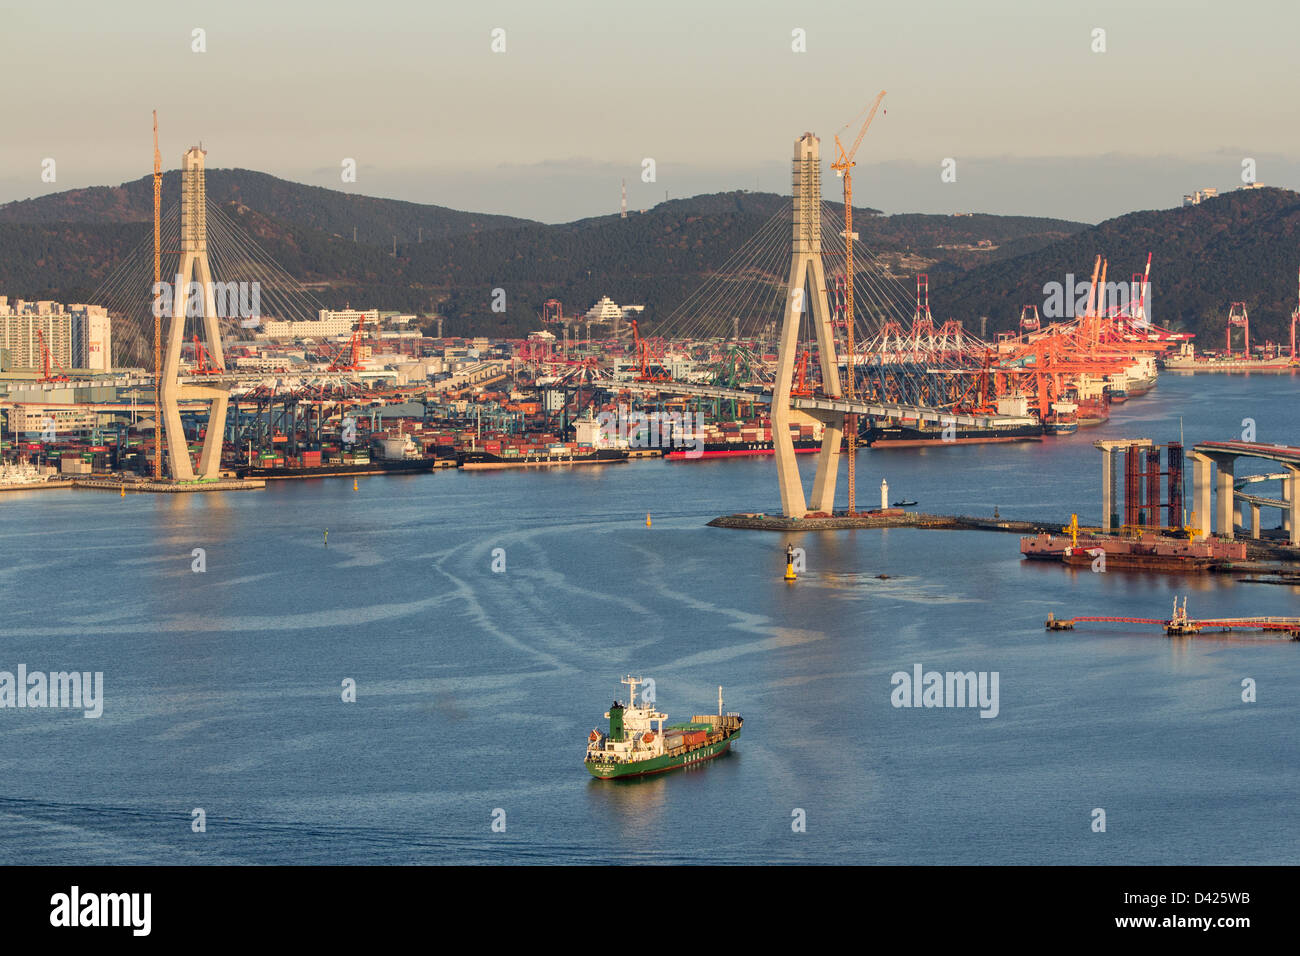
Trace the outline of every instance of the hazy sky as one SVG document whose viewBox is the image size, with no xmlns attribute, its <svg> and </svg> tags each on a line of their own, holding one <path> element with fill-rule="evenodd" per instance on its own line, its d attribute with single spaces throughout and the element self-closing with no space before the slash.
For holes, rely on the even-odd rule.
<svg viewBox="0 0 1300 956">
<path fill-rule="evenodd" d="M 1300 111 L 1293 55 L 1300 10 L 1294 0 L 1212 3 L 1183 0 L 911 2 L 798 2 L 706 0 L 499 2 L 476 0 L 171 3 L 0 2 L 0 36 L 4 36 L 0 202 L 137 178 L 152 168 L 150 110 L 159 109 L 164 167 L 175 168 L 184 149 L 202 139 L 210 167 L 245 167 L 320 186 L 555 222 L 617 211 L 622 177 L 633 209 L 700 192 L 752 187 L 788 193 L 791 142 L 806 129 L 820 134 L 827 158 L 834 133 L 859 114 L 881 88 L 890 92 L 859 153 L 855 200 L 893 212 L 987 211 L 1096 221 L 1135 209 L 1173 206 L 1197 186 L 1240 186 L 1243 158 L 1254 158 L 1261 183 L 1300 188 Z M 341 182 L 341 163 L 356 160 L 357 182 Z M 57 182 L 40 180 L 45 158 L 55 159 Z M 955 159 L 956 182 L 939 178 L 944 159 Z M 494 28 L 505 30 L 505 53 L 491 51 Z M 654 159 L 656 182 L 642 182 L 643 159 Z M 206 52 L 192 52 L 194 29 L 205 30 Z M 806 53 L 792 50 L 795 29 L 805 31 Z M 1095 28 L 1105 29 L 1105 52 L 1093 52 Z"/>
</svg>

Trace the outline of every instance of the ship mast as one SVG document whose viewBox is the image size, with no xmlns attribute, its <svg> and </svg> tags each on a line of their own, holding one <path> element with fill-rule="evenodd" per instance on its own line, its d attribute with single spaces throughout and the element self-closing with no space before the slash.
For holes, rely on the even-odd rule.
<svg viewBox="0 0 1300 956">
<path fill-rule="evenodd" d="M 643 681 L 638 678 L 633 678 L 630 674 L 624 678 L 622 682 L 629 685 L 630 691 L 630 695 L 628 707 L 629 710 L 635 707 L 636 688 Z"/>
<path fill-rule="evenodd" d="M 718 686 L 718 715 L 719 717 L 723 716 L 723 689 L 721 685 Z"/>
</svg>

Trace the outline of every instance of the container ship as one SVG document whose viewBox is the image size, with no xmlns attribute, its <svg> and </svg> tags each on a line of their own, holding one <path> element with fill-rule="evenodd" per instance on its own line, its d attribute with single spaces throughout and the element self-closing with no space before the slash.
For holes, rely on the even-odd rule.
<svg viewBox="0 0 1300 956">
<path fill-rule="evenodd" d="M 1078 418 L 1078 405 L 1073 402 L 1055 402 L 1050 405 L 1049 414 L 1043 419 L 1044 433 L 1048 435 L 1066 435 L 1076 433 L 1079 427 Z"/>
<path fill-rule="evenodd" d="M 499 442 L 486 442 L 483 449 L 464 450 L 457 453 L 457 466 L 466 470 L 483 470 L 570 465 L 597 465 L 614 464 L 628 461 L 630 456 L 627 449 L 585 446 L 574 443 L 556 443 L 548 445 L 509 444 L 505 445 Z"/>
<path fill-rule="evenodd" d="M 997 399 L 995 410 L 1000 419 L 982 427 L 907 419 L 897 422 L 872 420 L 860 437 L 871 448 L 905 447 L 922 447 L 934 444 L 960 444 L 1041 441 L 1045 431 L 1043 423 L 1029 411 L 1028 399 L 1022 395 L 1013 395 Z"/>
<path fill-rule="evenodd" d="M 440 467 L 448 467 L 444 459 L 426 458 L 391 460 L 372 460 L 366 456 L 347 461 L 335 461 L 317 464 L 297 464 L 285 458 L 282 464 L 259 464 L 239 466 L 235 470 L 239 478 L 286 479 L 324 477 L 333 477 L 430 472 Z"/>
<path fill-rule="evenodd" d="M 983 427 L 955 425 L 949 427 L 949 438 L 944 439 L 945 426 L 940 423 L 923 422 L 892 424 L 874 424 L 863 433 L 863 441 L 873 448 L 900 447 L 922 447 L 930 445 L 1040 441 L 1045 433 L 1044 424 L 1035 420 L 1025 420 Z"/>
<path fill-rule="evenodd" d="M 772 455 L 776 452 L 769 422 L 729 422 L 721 425 L 705 425 L 698 436 L 702 441 L 702 450 L 698 450 L 688 441 L 666 450 L 664 457 L 670 460 L 693 460 L 708 458 Z M 791 423 L 790 432 L 796 453 L 812 453 L 821 450 L 824 426 L 818 423 Z"/>
<path fill-rule="evenodd" d="M 350 451 L 332 447 L 325 450 L 305 450 L 296 455 L 279 452 L 267 452 L 247 464 L 234 468 L 240 478 L 287 479 L 429 472 L 437 468 L 451 466 L 455 462 L 435 455 L 423 455 L 409 436 L 378 435 L 371 439 L 381 456 L 376 458 L 367 445 Z"/>
<path fill-rule="evenodd" d="M 616 700 L 605 715 L 609 722 L 608 733 L 594 728 L 589 735 L 584 764 L 591 775 L 599 779 L 635 777 L 664 772 L 701 763 L 727 752 L 741 732 L 744 719 L 737 713 L 723 713 L 722 687 L 718 691 L 718 713 L 714 715 L 693 715 L 690 722 L 665 726 L 667 715 L 656 710 L 653 700 L 638 707 L 636 700 L 637 687 L 646 681 L 628 675 L 620 682 L 629 685 L 629 701 L 626 708 Z"/>
<path fill-rule="evenodd" d="M 1270 372 L 1288 372 L 1297 366 L 1289 355 L 1280 354 L 1255 358 L 1249 358 L 1241 355 L 1197 354 L 1192 343 L 1184 343 L 1177 354 L 1166 357 L 1163 361 L 1165 370 L 1191 372 L 1243 372 L 1247 371 Z"/>
</svg>

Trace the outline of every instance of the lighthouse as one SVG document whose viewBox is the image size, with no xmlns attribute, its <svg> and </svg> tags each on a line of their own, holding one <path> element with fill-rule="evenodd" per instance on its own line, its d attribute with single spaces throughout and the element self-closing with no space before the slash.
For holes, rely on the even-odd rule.
<svg viewBox="0 0 1300 956">
<path fill-rule="evenodd" d="M 881 510 L 885 510 L 889 507 L 888 498 L 888 487 L 887 480 L 882 479 L 881 486 Z"/>
</svg>

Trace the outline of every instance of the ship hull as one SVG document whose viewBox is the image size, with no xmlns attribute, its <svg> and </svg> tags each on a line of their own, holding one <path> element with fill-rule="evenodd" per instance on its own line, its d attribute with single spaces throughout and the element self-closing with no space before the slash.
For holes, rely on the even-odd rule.
<svg viewBox="0 0 1300 956">
<path fill-rule="evenodd" d="M 665 453 L 663 457 L 668 460 L 696 460 L 712 458 L 741 457 L 771 455 L 775 454 L 773 442 L 768 441 L 741 441 L 737 442 L 705 442 L 701 453 L 696 454 L 692 448 L 675 448 Z M 821 440 L 803 439 L 795 439 L 794 444 L 795 453 L 811 453 L 821 450 Z"/>
<path fill-rule="evenodd" d="M 1278 355 L 1268 359 L 1248 359 L 1196 358 L 1196 356 L 1174 355 L 1164 360 L 1165 369 L 1171 372 L 1288 372 L 1297 367 L 1289 355 Z"/>
<path fill-rule="evenodd" d="M 271 467 L 243 466 L 235 469 L 239 478 L 258 478 L 270 480 L 339 477 L 386 474 L 421 473 L 447 466 L 443 460 L 429 458 L 404 460 L 382 460 L 365 463 L 346 464 L 342 463 L 303 467 Z"/>
<path fill-rule="evenodd" d="M 1195 573 L 1209 571 L 1214 563 L 1213 559 L 1202 557 L 1183 557 L 1154 554 L 1108 553 L 1105 559 L 1105 568 L 1111 569 L 1156 571 L 1168 573 Z M 1066 566 L 1091 568 L 1097 556 L 1085 550 L 1072 551 L 1068 550 L 1062 557 L 1062 561 Z"/>
<path fill-rule="evenodd" d="M 1092 567 L 1102 551 L 1106 570 L 1130 570 L 1181 573 L 1197 573 L 1209 571 L 1230 561 L 1244 559 L 1246 555 L 1244 542 L 1212 541 L 1196 542 L 1158 536 L 1143 536 L 1140 541 L 1102 536 L 1098 537 L 1080 536 L 1079 544 L 1071 544 L 1070 538 L 1046 533 L 1020 539 L 1022 557 L 1031 560 L 1048 560 L 1079 568 Z"/>
<path fill-rule="evenodd" d="M 736 730 L 721 740 L 701 745 L 676 755 L 666 755 L 632 763 L 606 763 L 587 760 L 585 765 L 589 773 L 597 779 L 620 779 L 649 776 L 700 764 L 727 753 L 733 742 L 740 736 L 741 730 Z"/>
<path fill-rule="evenodd" d="M 898 448 L 953 444 L 978 444 L 1040 441 L 1044 433 L 1043 427 L 1039 422 L 1010 428 L 971 428 L 957 427 L 952 438 L 948 440 L 943 439 L 943 429 L 924 429 L 914 426 L 899 425 L 877 426 L 870 429 L 864 435 L 865 442 L 872 448 Z"/>
<path fill-rule="evenodd" d="M 509 456 L 500 456 L 492 453 L 478 451 L 462 452 L 458 457 L 458 466 L 465 470 L 494 470 L 516 468 L 614 464 L 628 461 L 628 452 L 623 450 L 600 449 L 588 454 L 554 455 L 544 454 Z"/>
<path fill-rule="evenodd" d="M 1276 373 L 1291 372 L 1295 367 L 1287 357 L 1286 359 L 1246 360 L 1184 360 L 1174 359 L 1166 360 L 1164 366 L 1167 371 L 1228 373 L 1241 372 L 1269 372 Z"/>
</svg>

